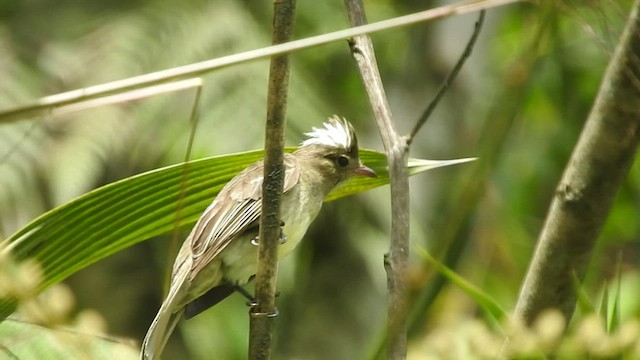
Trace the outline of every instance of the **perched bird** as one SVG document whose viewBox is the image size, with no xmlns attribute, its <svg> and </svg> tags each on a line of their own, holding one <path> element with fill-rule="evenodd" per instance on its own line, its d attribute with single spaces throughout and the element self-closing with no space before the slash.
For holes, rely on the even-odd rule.
<svg viewBox="0 0 640 360">
<path fill-rule="evenodd" d="M 150 327 L 142 344 L 141 359 L 145 360 L 158 359 L 178 320 L 183 316 L 190 318 L 214 305 L 237 290 L 250 298 L 248 293 L 240 287 L 250 281 L 257 272 L 257 240 L 261 206 L 263 174 L 263 163 L 261 159 L 249 166 L 231 180 L 221 191 L 199 219 L 180 250 L 173 267 L 170 289 Z M 279 256 L 284 256 L 297 245 L 318 213 L 326 196 L 339 184 L 354 175 L 376 177 L 375 172 L 361 163 L 359 158 L 357 138 L 354 129 L 349 122 L 334 115 L 320 127 L 306 134 L 308 138 L 302 142 L 301 147 L 291 154 L 284 154 L 285 175 L 280 217 L 283 235 L 279 247 Z"/>
</svg>

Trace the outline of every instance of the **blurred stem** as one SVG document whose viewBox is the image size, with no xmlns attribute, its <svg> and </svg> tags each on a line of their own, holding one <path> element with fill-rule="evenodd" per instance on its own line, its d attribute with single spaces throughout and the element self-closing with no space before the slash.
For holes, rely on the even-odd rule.
<svg viewBox="0 0 640 360">
<path fill-rule="evenodd" d="M 289 81 L 289 59 L 287 55 L 272 57 L 270 69 L 265 141 L 264 176 L 262 194 L 262 212 L 259 231 L 258 267 L 256 276 L 255 295 L 256 303 L 252 308 L 250 314 L 250 326 L 248 358 L 252 360 L 265 360 L 270 358 L 274 324 L 277 313 L 275 298 L 277 276 L 278 244 L 280 233 L 280 207 L 285 172 L 283 168 L 284 136 L 288 85 Z M 296 1 L 292 0 L 274 0 L 274 13 L 272 42 L 276 44 L 289 41 L 292 37 Z"/>
<path fill-rule="evenodd" d="M 493 101 L 495 105 L 486 116 L 487 120 L 482 132 L 478 164 L 469 176 L 459 179 L 457 183 L 450 186 L 450 190 L 441 197 L 441 205 L 434 207 L 440 209 L 452 209 L 442 211 L 447 214 L 445 222 L 438 227 L 442 229 L 438 242 L 441 248 L 432 251 L 441 255 L 437 256 L 448 268 L 455 269 L 468 243 L 469 228 L 475 216 L 474 211 L 483 194 L 488 180 L 501 157 L 504 145 L 516 120 L 523 100 L 527 95 L 529 83 L 538 62 L 539 48 L 548 35 L 550 20 L 554 14 L 551 10 L 552 6 L 547 6 L 541 13 L 539 26 L 526 49 L 507 71 L 504 76 L 505 87 L 500 95 Z M 418 295 L 412 308 L 409 320 L 409 333 L 414 334 L 422 329 L 429 308 L 448 281 L 445 277 L 436 272 L 428 284 Z"/>
<path fill-rule="evenodd" d="M 547 308 L 559 308 L 567 319 L 571 319 L 576 303 L 576 294 L 573 290 L 571 276 L 574 271 L 579 280 L 583 281 L 591 256 L 593 247 L 601 231 L 614 199 L 632 164 L 640 139 L 640 119 L 637 106 L 640 101 L 640 0 L 635 3 L 626 27 L 606 72 L 594 105 L 558 186 L 538 241 L 537 247 L 519 295 L 515 315 L 530 324 L 541 311 Z"/>
<path fill-rule="evenodd" d="M 43 97 L 32 103 L 0 110 L 0 124 L 15 122 L 25 118 L 38 117 L 43 117 L 49 114 L 55 115 L 58 110 L 67 106 L 135 89 L 141 89 L 149 86 L 202 75 L 218 69 L 284 54 L 299 50 L 318 46 L 364 34 L 405 26 L 455 15 L 459 15 L 521 1 L 522 0 L 485 0 L 471 3 L 464 1 L 458 3 L 361 26 L 332 32 L 307 38 L 226 56 L 146 74 Z"/>
<path fill-rule="evenodd" d="M 388 328 L 387 359 L 406 359 L 406 352 L 407 330 L 406 325 L 408 310 L 407 297 L 406 271 L 408 266 L 409 248 L 409 187 L 406 166 L 409 148 L 406 137 L 399 135 L 392 120 L 392 116 L 378 69 L 372 42 L 368 36 L 364 35 L 354 38 L 349 42 L 352 55 L 356 62 L 376 120 L 389 163 L 392 215 L 391 228 L 391 239 L 389 251 L 384 258 L 384 263 L 387 274 L 388 298 Z M 360 26 L 367 22 L 363 4 L 361 0 L 344 0 L 352 26 Z"/>
</svg>

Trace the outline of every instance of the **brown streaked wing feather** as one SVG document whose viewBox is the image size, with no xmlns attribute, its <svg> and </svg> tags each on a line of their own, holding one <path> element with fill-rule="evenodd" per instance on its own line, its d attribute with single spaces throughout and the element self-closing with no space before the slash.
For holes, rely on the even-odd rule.
<svg viewBox="0 0 640 360">
<path fill-rule="evenodd" d="M 198 221 L 189 237 L 191 252 L 193 260 L 190 278 L 192 279 L 235 238 L 250 228 L 256 226 L 261 214 L 261 205 L 263 174 L 263 161 L 261 160 L 248 167 L 230 181 L 220 192 L 214 201 L 205 211 Z M 299 165 L 293 155 L 285 153 L 284 160 L 285 173 L 284 184 L 284 193 L 290 190 L 298 181 L 300 172 Z"/>
</svg>

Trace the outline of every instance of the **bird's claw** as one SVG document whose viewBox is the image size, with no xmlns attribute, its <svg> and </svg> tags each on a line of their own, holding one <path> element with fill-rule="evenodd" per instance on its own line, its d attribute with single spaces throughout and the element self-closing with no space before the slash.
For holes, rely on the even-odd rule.
<svg viewBox="0 0 640 360">
<path fill-rule="evenodd" d="M 287 242 L 287 237 L 284 233 L 283 229 L 281 228 L 284 226 L 284 222 L 281 221 L 280 226 L 281 224 L 280 235 L 278 241 L 278 245 L 281 245 Z M 251 240 L 251 244 L 255 246 L 258 246 L 259 244 L 259 235 L 257 235 Z"/>
</svg>

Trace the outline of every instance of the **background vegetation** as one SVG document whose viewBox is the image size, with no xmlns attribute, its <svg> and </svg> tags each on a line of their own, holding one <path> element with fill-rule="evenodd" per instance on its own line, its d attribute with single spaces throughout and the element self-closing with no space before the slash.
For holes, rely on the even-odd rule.
<svg viewBox="0 0 640 360">
<path fill-rule="evenodd" d="M 474 53 L 431 120 L 413 144 L 411 157 L 431 158 L 481 157 L 480 162 L 436 171 L 412 178 L 412 242 L 427 249 L 509 312 L 513 306 L 557 182 L 592 105 L 603 74 L 632 2 L 608 0 L 515 5 L 490 11 Z M 59 1 L 2 1 L 0 9 L 0 110 L 30 102 L 38 97 L 265 46 L 270 43 L 271 15 L 270 2 L 241 1 Z M 0 237 L 6 238 L 41 214 L 95 188 L 138 173 L 183 160 L 190 128 L 189 117 L 195 91 L 183 91 L 139 101 L 0 126 Z M 276 358 L 323 359 L 364 359 L 377 345 L 386 317 L 386 289 L 382 258 L 388 247 L 389 217 L 389 188 L 382 188 L 327 204 L 294 257 L 283 260 L 280 270 Z M 170 236 L 148 241 L 112 256 L 72 276 L 44 302 L 62 305 L 63 320 L 82 332 L 100 331 L 139 342 L 160 304 L 167 268 L 172 264 Z M 409 131 L 462 50 L 472 30 L 475 14 L 373 35 L 378 61 L 400 131 Z M 292 146 L 302 139 L 303 133 L 335 112 L 355 123 L 362 147 L 382 149 L 347 43 L 336 43 L 293 54 L 287 135 Z M 194 159 L 262 147 L 268 62 L 263 61 L 222 70 L 206 76 L 193 152 Z M 619 317 L 622 323 L 636 322 L 640 314 L 638 259 L 640 168 L 635 165 L 616 201 L 594 255 L 583 291 L 587 300 L 599 307 L 604 291 L 620 277 Z M 463 351 L 461 328 L 475 341 L 485 332 L 472 330 L 486 325 L 478 303 L 439 275 L 417 254 L 409 273 L 417 314 L 410 344 L 411 357 Z M 167 349 L 167 360 L 186 352 L 194 359 L 245 359 L 248 319 L 243 297 L 236 296 L 194 319 L 180 324 Z M 340 0 L 298 3 L 296 39 L 349 26 Z M 442 5 L 439 1 L 376 1 L 366 3 L 370 22 Z M 587 339 L 580 331 L 592 321 L 586 304 L 572 321 L 572 334 Z"/>
</svg>

